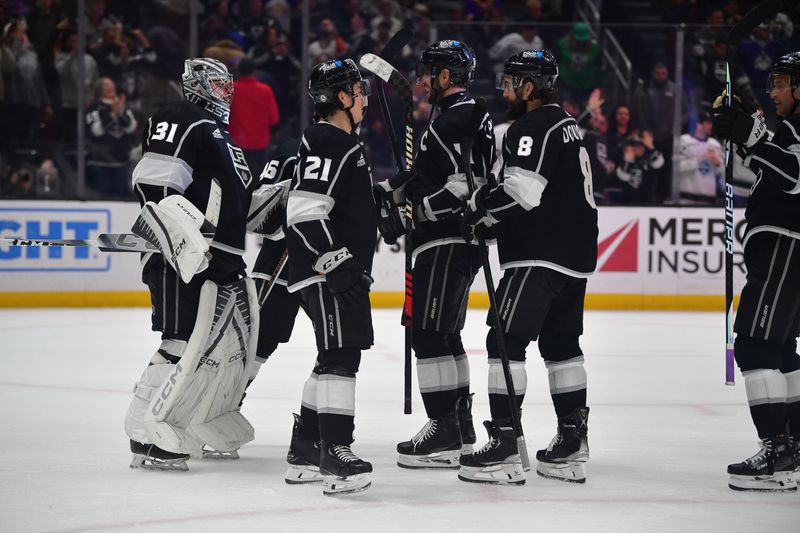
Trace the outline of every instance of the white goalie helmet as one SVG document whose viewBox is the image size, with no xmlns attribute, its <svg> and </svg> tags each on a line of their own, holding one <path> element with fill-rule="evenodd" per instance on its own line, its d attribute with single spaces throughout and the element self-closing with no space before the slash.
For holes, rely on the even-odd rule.
<svg viewBox="0 0 800 533">
<path fill-rule="evenodd" d="M 206 58 L 194 58 L 185 60 L 182 78 L 182 88 L 185 99 L 190 102 L 199 105 L 217 117 L 226 124 L 229 120 L 230 108 L 233 98 L 234 89 L 233 78 L 224 64 L 216 59 Z"/>
</svg>

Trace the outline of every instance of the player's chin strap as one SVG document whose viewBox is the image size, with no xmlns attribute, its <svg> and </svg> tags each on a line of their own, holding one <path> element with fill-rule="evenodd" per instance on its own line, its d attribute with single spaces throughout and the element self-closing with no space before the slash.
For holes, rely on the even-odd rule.
<svg viewBox="0 0 800 533">
<path fill-rule="evenodd" d="M 254 429 L 239 411 L 239 404 L 249 379 L 254 373 L 258 328 L 259 309 L 255 287 L 251 278 L 244 279 L 222 286 L 207 280 L 202 287 L 195 326 L 178 363 L 169 366 L 172 370 L 151 397 L 144 416 L 144 425 L 148 441 L 167 451 L 200 455 L 204 444 L 220 452 L 233 451 L 254 438 Z"/>
</svg>

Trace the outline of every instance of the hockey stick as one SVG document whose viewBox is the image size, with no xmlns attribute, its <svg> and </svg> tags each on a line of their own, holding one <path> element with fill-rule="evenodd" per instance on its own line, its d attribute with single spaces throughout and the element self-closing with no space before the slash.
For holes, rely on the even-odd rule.
<svg viewBox="0 0 800 533">
<path fill-rule="evenodd" d="M 0 244 L 6 244 L 12 246 L 47 247 L 51 246 L 68 247 L 94 247 L 104 252 L 162 253 L 157 247 L 142 237 L 133 233 L 106 233 L 98 235 L 97 240 L 71 239 L 34 239 L 12 238 L 0 238 Z M 207 240 L 212 240 L 217 227 L 221 202 L 221 188 L 216 178 L 212 182 L 202 230 Z"/>
<path fill-rule="evenodd" d="M 404 357 L 404 414 L 411 414 L 412 376 L 411 338 L 412 334 L 412 297 L 413 293 L 412 258 L 413 245 L 412 234 L 412 227 L 413 205 L 410 199 L 406 194 L 405 209 L 405 293 L 404 301 L 402 323 L 405 328 Z M 405 126 L 405 170 L 411 170 L 413 157 L 413 97 L 410 84 L 393 66 L 383 59 L 373 54 L 365 54 L 360 60 L 361 66 L 391 86 L 400 97 L 403 103 Z M 387 124 L 398 170 L 402 170 L 399 144 L 395 136 L 393 126 Z M 381 93 L 379 88 L 379 98 L 385 117 L 389 114 L 385 98 L 380 98 Z"/>
<path fill-rule="evenodd" d="M 288 248 L 283 253 L 278 262 L 273 270 L 271 278 L 263 295 L 259 295 L 258 300 L 259 306 L 263 306 L 268 298 L 280 275 L 288 259 Z"/>
<path fill-rule="evenodd" d="M 733 301 L 733 266 L 734 222 L 733 203 L 734 199 L 733 176 L 733 144 L 728 139 L 725 144 L 725 278 L 726 316 L 726 355 L 725 359 L 726 379 L 726 385 L 733 386 L 735 382 L 734 334 L 733 329 L 734 318 Z M 740 43 L 757 25 L 775 16 L 779 8 L 780 0 L 765 0 L 748 12 L 741 21 L 732 28 L 728 36 L 726 63 L 726 106 L 732 107 L 732 87 L 730 69 L 730 58 L 732 54 L 732 49 Z"/>
<path fill-rule="evenodd" d="M 518 450 L 524 470 L 530 470 L 530 463 L 516 399 L 516 395 L 503 333 L 490 265 L 487 245 L 483 236 L 476 234 L 481 254 L 482 266 L 490 302 L 490 314 L 496 334 L 498 349 L 500 355 L 510 407 L 512 425 L 516 436 Z M 469 126 L 461 145 L 461 154 L 470 197 L 476 190 L 475 182 L 471 166 L 472 147 L 488 110 L 483 99 L 475 98 L 476 102 L 470 118 Z"/>
</svg>

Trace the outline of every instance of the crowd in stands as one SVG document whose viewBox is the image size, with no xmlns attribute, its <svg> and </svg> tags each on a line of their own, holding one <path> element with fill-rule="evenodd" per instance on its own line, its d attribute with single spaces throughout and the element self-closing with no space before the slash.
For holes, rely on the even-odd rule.
<svg viewBox="0 0 800 533">
<path fill-rule="evenodd" d="M 728 29 L 755 3 L 744 0 L 672 0 L 655 4 L 663 24 L 655 30 L 666 35 L 662 48 L 651 49 L 632 39 L 648 30 L 627 28 L 620 39 L 640 80 L 622 97 L 607 92 L 610 72 L 603 56 L 604 41 L 596 26 L 575 19 L 576 0 L 481 0 L 416 2 L 412 0 L 309 0 L 311 36 L 303 40 L 301 0 L 204 0 L 198 3 L 199 54 L 222 60 L 237 77 L 231 132 L 243 148 L 256 175 L 271 151 L 295 147 L 301 130 L 300 99 L 305 98 L 302 80 L 304 47 L 310 66 L 330 58 L 355 57 L 380 50 L 399 28 L 411 24 L 417 36 L 396 61 L 401 71 L 413 80 L 419 54 L 434 38 L 462 39 L 474 48 L 479 59 L 474 92 L 488 99 L 496 124 L 505 122 L 503 100 L 494 88 L 494 76 L 506 58 L 522 49 L 550 48 L 560 64 L 559 89 L 563 106 L 579 120 L 585 135 L 593 171 L 596 200 L 602 204 L 661 204 L 673 201 L 673 174 L 679 177 L 681 204 L 712 205 L 719 203 L 724 174 L 721 145 L 710 135 L 710 104 L 724 87 Z M 128 178 L 148 116 L 160 105 L 181 99 L 179 82 L 183 61 L 189 54 L 189 2 L 185 0 L 86 0 L 84 50 L 78 45 L 76 2 L 52 0 L 0 0 L 0 142 L 0 197 L 74 197 L 77 163 L 76 137 L 82 127 L 86 140 L 86 197 L 132 198 Z M 757 28 L 733 53 L 734 89 L 750 106 L 763 108 L 774 125 L 771 102 L 766 93 L 766 76 L 773 59 L 800 46 L 792 20 L 798 20 L 798 8 L 792 8 Z M 393 161 L 383 120 L 375 99 L 362 127 L 376 179 L 392 171 Z M 604 0 L 601 13 L 602 24 L 633 23 L 623 0 Z M 673 77 L 675 24 L 687 24 L 682 81 Z M 416 133 L 421 132 L 431 110 L 422 89 L 415 87 Z M 675 97 L 683 88 L 681 117 L 674 117 Z M 400 109 L 396 94 L 387 90 L 390 109 Z M 674 123 L 681 130 L 675 146 Z"/>
</svg>

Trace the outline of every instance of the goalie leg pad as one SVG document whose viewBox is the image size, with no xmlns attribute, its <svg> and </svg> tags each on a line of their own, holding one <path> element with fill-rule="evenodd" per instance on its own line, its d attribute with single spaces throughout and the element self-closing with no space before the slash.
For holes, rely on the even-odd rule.
<svg viewBox="0 0 800 533">
<path fill-rule="evenodd" d="M 160 447 L 170 451 L 202 455 L 202 445 L 207 445 L 218 452 L 231 452 L 254 438 L 254 429 L 239 411 L 239 403 L 249 378 L 255 371 L 255 352 L 258 334 L 258 310 L 256 292 L 252 280 L 246 279 L 222 286 L 207 280 L 202 287 L 196 323 L 183 356 L 150 404 L 145 416 L 145 426 L 149 437 Z"/>
</svg>

